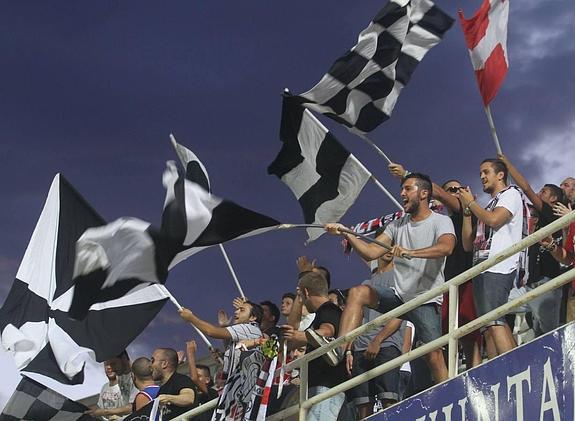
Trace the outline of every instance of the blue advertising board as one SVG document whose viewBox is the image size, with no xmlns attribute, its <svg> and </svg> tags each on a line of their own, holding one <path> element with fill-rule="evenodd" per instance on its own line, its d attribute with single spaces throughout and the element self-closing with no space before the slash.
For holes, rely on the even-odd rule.
<svg viewBox="0 0 575 421">
<path fill-rule="evenodd" d="M 406 400 L 382 413 L 369 417 L 370 421 L 488 421 L 529 420 L 545 421 L 574 420 L 574 397 L 575 325 L 569 324 L 489 362 Z"/>
</svg>

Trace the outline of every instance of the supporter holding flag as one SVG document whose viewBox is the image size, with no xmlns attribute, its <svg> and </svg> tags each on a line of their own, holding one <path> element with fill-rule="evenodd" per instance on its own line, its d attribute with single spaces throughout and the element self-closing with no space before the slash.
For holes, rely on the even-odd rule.
<svg viewBox="0 0 575 421">
<path fill-rule="evenodd" d="M 453 224 L 447 216 L 438 214 L 429 209 L 429 205 L 432 195 L 432 183 L 428 176 L 417 173 L 411 173 L 402 179 L 401 194 L 405 215 L 391 222 L 377 240 L 389 245 L 395 257 L 393 288 L 359 285 L 352 288 L 349 293 L 338 336 L 343 336 L 360 325 L 364 305 L 384 313 L 444 283 L 444 272 L 445 258 L 452 253 L 456 241 Z M 402 316 L 414 323 L 420 342 L 429 343 L 441 336 L 440 306 L 442 301 L 442 296 L 438 296 Z M 368 244 L 352 235 L 341 230 L 346 228 L 340 224 L 328 224 L 324 227 L 331 234 L 344 236 L 351 244 L 359 256 L 370 261 L 379 258 L 387 252 L 385 248 L 373 243 Z M 446 379 L 448 375 L 441 348 L 428 353 L 425 358 L 436 384 Z M 411 257 L 406 260 L 400 257 Z"/>
<path fill-rule="evenodd" d="M 445 279 L 449 280 L 472 267 L 473 254 L 464 250 L 461 237 L 463 218 L 463 210 L 456 193 L 464 186 L 457 180 L 452 179 L 447 181 L 441 186 L 433 182 L 433 197 L 441 202 L 447 209 L 448 214 L 454 226 L 456 238 L 456 244 L 451 255 L 447 257 L 444 270 Z M 458 324 L 463 325 L 475 319 L 476 313 L 473 297 L 472 283 L 469 281 L 459 286 L 458 293 L 459 297 Z M 479 365 L 482 361 L 480 353 L 481 336 L 478 330 L 460 339 L 460 343 L 464 353 L 467 367 L 473 367 Z M 445 293 L 443 298 L 442 311 L 442 333 L 448 333 L 448 320 L 449 294 Z M 409 173 L 401 164 L 393 163 L 388 166 L 391 175 L 398 177 L 402 177 Z M 476 218 L 472 216 L 472 225 L 476 225 Z"/>
</svg>

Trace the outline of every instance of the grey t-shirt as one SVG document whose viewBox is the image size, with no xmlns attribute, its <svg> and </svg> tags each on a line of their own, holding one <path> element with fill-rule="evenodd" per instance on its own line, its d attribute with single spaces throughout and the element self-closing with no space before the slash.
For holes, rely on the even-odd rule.
<svg viewBox="0 0 575 421">
<path fill-rule="evenodd" d="M 375 289 L 393 287 L 393 271 L 374 274 L 371 279 L 362 282 L 362 285 L 366 285 L 371 286 Z M 369 344 L 383 328 L 383 325 L 382 327 L 371 330 L 360 336 L 355 340 L 353 348 L 357 351 L 362 351 L 366 350 Z M 380 348 L 395 346 L 400 352 L 402 351 L 403 335 L 400 328 L 381 343 Z M 364 310 L 364 315 L 362 324 L 369 322 L 382 315 L 380 313 L 366 307 Z"/>
<path fill-rule="evenodd" d="M 444 283 L 444 275 L 445 257 L 432 259 L 414 258 L 410 260 L 402 258 L 394 258 L 394 288 L 398 296 L 405 302 Z M 385 234 L 389 236 L 395 244 L 408 249 L 419 249 L 434 246 L 441 235 L 448 234 L 455 235 L 452 220 L 446 216 L 433 212 L 425 220 L 415 222 L 411 221 L 411 215 L 407 214 L 400 218 L 389 223 L 385 230 Z M 429 301 L 442 304 L 442 296 L 440 295 Z"/>
</svg>

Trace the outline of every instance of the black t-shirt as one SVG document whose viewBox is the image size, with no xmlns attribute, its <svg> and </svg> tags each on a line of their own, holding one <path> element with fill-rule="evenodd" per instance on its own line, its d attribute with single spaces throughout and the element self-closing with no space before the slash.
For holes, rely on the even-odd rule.
<svg viewBox="0 0 575 421">
<path fill-rule="evenodd" d="M 182 389 L 190 389 L 194 390 L 196 397 L 195 401 L 192 405 L 185 407 L 181 407 L 173 404 L 169 405 L 169 413 L 167 413 L 165 419 L 172 419 L 196 407 L 198 399 L 197 400 L 198 393 L 197 388 L 190 377 L 174 372 L 167 382 L 160 387 L 159 394 L 178 395 Z"/>
<path fill-rule="evenodd" d="M 343 361 L 336 367 L 331 366 L 320 357 L 309 362 L 308 376 L 309 386 L 320 386 L 333 387 L 346 380 L 345 365 Z M 328 300 L 318 308 L 315 313 L 315 317 L 310 327 L 314 330 L 319 329 L 322 324 L 327 323 L 331 324 L 335 328 L 334 337 L 338 336 L 339 325 L 342 312 L 340 308 Z M 314 348 L 308 345 L 305 352 L 311 352 Z"/>
<path fill-rule="evenodd" d="M 552 255 L 537 243 L 530 247 L 528 252 L 529 260 L 529 275 L 527 284 L 529 284 L 540 281 L 542 277 L 554 278 L 560 274 L 560 264 L 551 256 Z M 537 224 L 535 229 L 537 230 L 555 221 L 558 217 L 554 215 L 552 207 L 546 203 L 543 203 L 542 209 L 539 213 Z M 562 235 L 561 230 L 553 234 L 553 236 L 557 242 Z"/>
<path fill-rule="evenodd" d="M 472 267 L 473 261 L 473 253 L 465 251 L 462 244 L 462 230 L 463 216 L 461 212 L 455 212 L 450 215 L 450 219 L 452 220 L 456 237 L 456 243 L 451 255 L 447 257 L 445 267 L 444 269 L 445 279 L 447 281 L 460 274 Z M 476 224 L 476 217 L 472 214 L 472 223 L 474 227 Z"/>
<path fill-rule="evenodd" d="M 202 405 L 207 403 L 218 397 L 218 392 L 209 386 L 207 393 L 204 394 L 197 390 L 198 395 L 197 402 Z M 214 410 L 214 409 L 208 411 L 194 417 L 194 420 L 201 421 L 207 421 L 211 420 Z"/>
</svg>

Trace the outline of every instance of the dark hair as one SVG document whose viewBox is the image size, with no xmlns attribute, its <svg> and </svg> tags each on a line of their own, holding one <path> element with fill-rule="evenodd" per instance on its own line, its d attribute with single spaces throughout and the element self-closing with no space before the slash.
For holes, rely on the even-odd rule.
<svg viewBox="0 0 575 421">
<path fill-rule="evenodd" d="M 175 370 L 177 369 L 178 365 L 178 357 L 177 353 L 174 349 L 170 348 L 158 348 L 163 354 L 165 358 L 165 359 L 171 367 Z"/>
<path fill-rule="evenodd" d="M 565 204 L 566 202 L 566 197 L 564 191 L 558 186 L 554 184 L 545 184 L 544 187 L 550 189 L 551 193 L 551 194 L 556 196 L 558 202 Z"/>
<path fill-rule="evenodd" d="M 304 273 L 301 277 L 299 281 L 299 288 L 305 288 L 309 291 L 310 295 L 319 296 L 328 296 L 328 290 L 327 281 L 324 275 L 317 272 L 310 271 Z"/>
<path fill-rule="evenodd" d="M 132 363 L 131 370 L 135 377 L 140 380 L 147 380 L 152 379 L 152 368 L 151 363 L 149 359 L 145 357 L 138 358 Z"/>
<path fill-rule="evenodd" d="M 323 275 L 327 282 L 327 286 L 329 290 L 331 283 L 331 275 L 329 270 L 324 266 L 317 266 L 316 269 L 321 272 L 322 276 Z"/>
<path fill-rule="evenodd" d="M 342 290 L 338 289 L 328 290 L 328 295 L 330 294 L 334 294 L 337 298 L 338 306 L 342 306 L 345 305 L 346 298 L 343 294 Z"/>
<path fill-rule="evenodd" d="M 246 301 L 245 303 L 250 305 L 251 306 L 250 317 L 255 317 L 255 323 L 260 324 L 262 320 L 263 316 L 263 311 L 262 307 L 258 304 L 250 301 Z"/>
<path fill-rule="evenodd" d="M 207 377 L 209 377 L 210 380 L 208 384 L 208 387 L 211 387 L 213 384 L 213 380 L 211 375 L 211 371 L 209 367 L 209 366 L 201 364 L 196 364 L 196 368 L 202 370 Z"/>
<path fill-rule="evenodd" d="M 286 298 L 292 298 L 290 299 L 295 300 L 295 296 L 296 297 L 294 293 L 290 292 L 287 292 L 282 295 L 282 300 Z"/>
<path fill-rule="evenodd" d="M 462 184 L 459 180 L 455 179 L 450 179 L 446 181 L 442 184 L 441 188 L 445 189 L 445 187 L 448 183 L 452 183 L 453 182 L 457 183 L 461 185 Z"/>
<path fill-rule="evenodd" d="M 430 202 L 432 198 L 433 191 L 432 182 L 429 176 L 421 173 L 417 173 L 413 172 L 402 178 L 401 185 L 403 185 L 407 179 L 412 178 L 416 180 L 416 184 L 420 190 L 427 190 L 429 194 L 428 195 L 427 201 Z"/>
<path fill-rule="evenodd" d="M 481 164 L 487 163 L 491 164 L 491 165 L 496 173 L 503 172 L 504 174 L 503 181 L 507 186 L 508 174 L 508 169 L 506 165 L 502 160 L 498 159 L 488 158 L 489 159 L 484 159 Z"/>
<path fill-rule="evenodd" d="M 279 321 L 280 317 L 281 314 L 279 309 L 276 304 L 268 300 L 262 302 L 260 302 L 260 306 L 267 306 L 274 317 L 275 319 L 274 323 L 276 323 Z"/>
<path fill-rule="evenodd" d="M 117 355 L 117 358 L 124 359 L 129 361 L 130 360 L 129 356 L 127 352 L 127 350 L 123 350 L 120 354 Z"/>
</svg>

